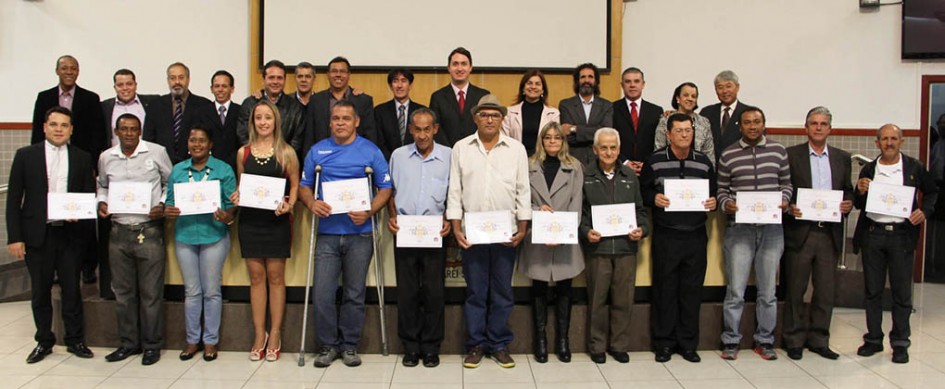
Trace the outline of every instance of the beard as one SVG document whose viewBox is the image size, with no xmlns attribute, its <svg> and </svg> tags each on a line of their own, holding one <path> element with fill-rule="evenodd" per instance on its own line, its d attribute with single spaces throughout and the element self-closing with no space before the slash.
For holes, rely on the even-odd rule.
<svg viewBox="0 0 945 389">
<path fill-rule="evenodd" d="M 579 88 L 579 94 L 584 95 L 599 94 L 599 91 L 598 86 L 590 83 L 582 83 Z"/>
</svg>

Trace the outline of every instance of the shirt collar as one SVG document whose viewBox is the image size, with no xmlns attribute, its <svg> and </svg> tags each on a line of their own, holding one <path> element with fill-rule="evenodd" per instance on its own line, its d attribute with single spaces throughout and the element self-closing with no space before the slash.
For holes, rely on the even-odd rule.
<svg viewBox="0 0 945 389">
<path fill-rule="evenodd" d="M 766 136 L 762 135 L 761 140 L 754 146 L 758 147 L 762 147 L 766 146 Z M 738 144 L 742 149 L 746 148 L 751 147 L 751 146 L 744 142 L 743 138 L 739 138 Z"/>
<path fill-rule="evenodd" d="M 625 96 L 624 99 L 629 109 L 631 106 L 631 102 L 636 104 L 638 111 L 641 109 L 642 105 L 642 96 L 636 100 L 632 100 Z"/>
<path fill-rule="evenodd" d="M 676 157 L 674 152 L 672 151 L 671 146 L 666 146 L 665 149 L 666 155 L 668 160 L 672 161 L 674 160 L 678 160 L 680 159 Z M 691 160 L 689 159 L 694 160 L 695 158 L 694 154 L 694 150 L 691 146 L 690 148 L 687 157 L 684 159 Z"/>
<path fill-rule="evenodd" d="M 59 94 L 59 96 L 61 96 L 65 94 L 72 96 L 74 96 L 77 86 L 73 86 L 73 87 L 70 91 L 66 91 L 62 88 L 61 84 L 58 88 Z"/>
<path fill-rule="evenodd" d="M 724 113 L 724 109 L 727 107 L 730 108 L 730 112 L 734 113 L 738 105 L 738 99 L 731 104 L 732 105 L 727 106 L 723 103 L 721 107 L 722 112 Z"/>
<path fill-rule="evenodd" d="M 411 143 L 409 146 L 410 154 L 411 157 L 414 156 L 421 158 L 421 160 L 436 159 L 442 160 L 443 158 L 441 156 L 442 149 L 439 145 L 434 142 L 430 153 L 425 159 L 419 151 L 415 143 Z"/>
<path fill-rule="evenodd" d="M 149 150 L 145 141 L 139 140 L 138 144 L 133 152 L 131 156 L 127 157 L 124 154 L 121 150 L 120 144 L 113 147 L 110 153 L 120 158 L 134 158 L 140 153 L 148 152 Z"/>
<path fill-rule="evenodd" d="M 45 150 L 48 152 L 59 152 L 64 151 L 67 145 L 65 144 L 61 146 L 56 146 L 51 143 L 47 140 L 44 141 L 45 145 Z"/>
<path fill-rule="evenodd" d="M 817 154 L 816 152 L 808 142 L 809 154 L 818 157 L 829 157 L 829 147 L 825 146 L 822 154 Z"/>
<path fill-rule="evenodd" d="M 215 107 L 217 112 L 219 113 L 219 110 L 221 106 L 227 107 L 226 108 L 226 112 L 228 113 L 230 109 L 231 101 L 232 100 L 229 100 L 222 104 L 214 100 Z"/>
<path fill-rule="evenodd" d="M 888 176 L 894 174 L 903 170 L 903 162 L 904 156 L 900 152 L 900 157 L 897 163 L 892 165 L 884 165 L 880 163 L 878 157 L 876 164 L 877 168 L 876 169 L 878 173 Z"/>
<path fill-rule="evenodd" d="M 579 100 L 582 104 L 589 105 L 593 103 L 596 97 L 595 95 L 592 95 L 590 99 L 586 101 L 585 100 L 580 94 L 575 95 L 577 96 Z"/>
<path fill-rule="evenodd" d="M 409 106 L 410 102 L 409 98 L 406 103 L 400 103 L 398 100 L 394 99 L 395 105 L 395 109 L 398 110 L 399 110 L 401 106 L 405 106 L 407 111 L 409 111 Z"/>
<path fill-rule="evenodd" d="M 137 104 L 140 105 L 140 100 L 138 95 L 136 94 L 132 100 L 127 103 L 122 102 L 116 95 L 115 100 L 115 104 L 121 106 L 128 106 Z"/>
<path fill-rule="evenodd" d="M 460 91 L 463 91 L 466 96 L 468 97 L 468 89 L 470 84 L 468 81 L 463 88 L 459 88 L 454 84 L 451 81 L 450 85 L 453 89 L 454 95 L 458 97 Z"/>
</svg>

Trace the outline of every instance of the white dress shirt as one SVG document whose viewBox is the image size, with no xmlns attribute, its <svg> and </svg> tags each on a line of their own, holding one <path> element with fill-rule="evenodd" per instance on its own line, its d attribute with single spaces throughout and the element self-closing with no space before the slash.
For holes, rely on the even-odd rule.
<svg viewBox="0 0 945 389">
<path fill-rule="evenodd" d="M 55 146 L 48 141 L 45 141 L 45 157 L 48 187 L 48 192 L 55 193 L 66 193 L 68 190 L 68 174 L 69 162 L 67 145 Z"/>
</svg>

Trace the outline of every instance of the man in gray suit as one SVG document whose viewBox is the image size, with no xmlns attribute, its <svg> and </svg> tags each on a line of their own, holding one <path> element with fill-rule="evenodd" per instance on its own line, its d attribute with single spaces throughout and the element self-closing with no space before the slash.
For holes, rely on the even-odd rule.
<svg viewBox="0 0 945 389">
<path fill-rule="evenodd" d="M 600 73 L 598 68 L 590 63 L 585 63 L 578 66 L 573 73 L 573 85 L 575 96 L 559 101 L 561 116 L 562 129 L 568 134 L 568 142 L 572 156 L 576 157 L 585 166 L 589 166 L 594 158 L 592 147 L 595 133 L 599 128 L 613 126 L 613 106 L 611 102 L 600 97 Z"/>
</svg>

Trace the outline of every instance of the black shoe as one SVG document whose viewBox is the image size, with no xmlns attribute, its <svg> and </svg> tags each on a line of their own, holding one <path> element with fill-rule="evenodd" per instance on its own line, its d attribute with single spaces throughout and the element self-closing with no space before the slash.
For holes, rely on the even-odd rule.
<svg viewBox="0 0 945 389">
<path fill-rule="evenodd" d="M 440 359 L 437 353 L 428 353 L 423 355 L 423 365 L 428 368 L 437 367 L 440 363 Z"/>
<path fill-rule="evenodd" d="M 78 342 L 67 347 L 67 352 L 71 353 L 80 358 L 86 358 L 84 359 L 93 358 L 94 354 L 83 342 Z"/>
<path fill-rule="evenodd" d="M 670 361 L 673 353 L 672 347 L 659 347 L 655 352 L 655 361 L 660 363 L 664 363 Z"/>
<path fill-rule="evenodd" d="M 107 362 L 115 362 L 124 360 L 133 355 L 141 354 L 142 350 L 138 348 L 132 349 L 123 347 L 119 347 L 118 349 L 109 354 L 104 357 Z"/>
<path fill-rule="evenodd" d="M 92 284 L 97 282 L 97 277 L 94 271 L 83 271 L 82 278 L 83 283 L 88 284 Z"/>
<path fill-rule="evenodd" d="M 839 358 L 839 354 L 833 351 L 826 346 L 824 347 L 811 347 L 807 349 L 814 353 L 819 355 L 824 358 L 832 360 L 835 360 Z"/>
<path fill-rule="evenodd" d="M 141 361 L 142 361 L 142 365 L 146 366 L 151 365 L 158 362 L 161 357 L 159 349 L 145 349 Z"/>
<path fill-rule="evenodd" d="M 857 349 L 857 355 L 867 357 L 874 355 L 876 353 L 881 352 L 885 349 L 881 344 L 869 343 L 865 343 Z"/>
<path fill-rule="evenodd" d="M 617 362 L 622 363 L 628 363 L 629 361 L 629 356 L 627 352 L 613 351 L 608 351 L 612 358 L 616 360 Z"/>
<path fill-rule="evenodd" d="M 412 352 L 404 354 L 402 361 L 403 366 L 408 367 L 414 367 L 418 365 L 420 357 L 419 353 Z"/>
<path fill-rule="evenodd" d="M 52 346 L 48 347 L 38 344 L 31 352 L 28 356 L 26 360 L 27 363 L 30 364 L 36 363 L 41 361 L 48 355 L 52 353 Z"/>
<path fill-rule="evenodd" d="M 593 363 L 602 364 L 606 363 L 606 354 L 604 353 L 590 353 L 590 357 Z"/>
<path fill-rule="evenodd" d="M 790 359 L 795 360 L 801 360 L 803 356 L 803 348 L 798 347 L 796 348 L 791 347 L 786 349 L 787 354 Z"/>
<path fill-rule="evenodd" d="M 697 363 L 701 362 L 701 358 L 698 353 L 694 350 L 682 350 L 678 352 L 683 358 L 685 360 L 691 363 Z"/>
<path fill-rule="evenodd" d="M 902 346 L 894 346 L 893 349 L 892 363 L 904 364 L 909 362 L 909 357 L 908 352 L 906 347 Z"/>
<path fill-rule="evenodd" d="M 195 356 L 197 352 L 203 351 L 203 343 L 199 343 L 193 346 L 196 346 L 189 353 L 188 350 L 191 345 L 188 344 L 186 348 L 179 353 L 179 359 L 182 361 L 186 361 L 191 359 Z"/>
</svg>

